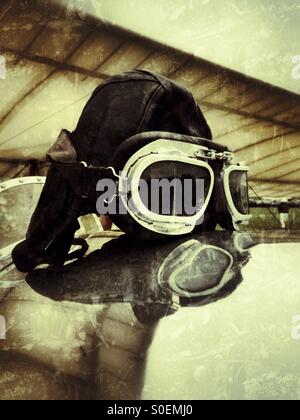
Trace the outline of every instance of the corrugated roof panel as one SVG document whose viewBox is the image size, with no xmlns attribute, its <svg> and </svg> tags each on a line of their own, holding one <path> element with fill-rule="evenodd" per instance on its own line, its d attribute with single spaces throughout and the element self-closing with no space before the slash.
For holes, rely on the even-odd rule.
<svg viewBox="0 0 300 420">
<path fill-rule="evenodd" d="M 84 82 L 78 83 L 78 79 L 76 75 L 72 73 L 55 73 L 43 86 L 36 90 L 34 94 L 20 105 L 20 109 L 16 108 L 10 120 L 1 126 L 1 135 L 0 146 L 5 142 L 5 149 L 20 149 L 18 156 L 24 156 L 29 152 L 25 152 L 24 144 L 26 144 L 26 150 L 30 152 L 30 148 L 36 145 L 40 145 L 39 149 L 45 152 L 54 141 L 59 133 L 61 128 L 74 129 L 84 106 L 92 92 L 100 82 L 94 79 L 88 79 Z"/>
<path fill-rule="evenodd" d="M 293 182 L 299 181 L 300 177 L 300 173 L 299 162 L 298 163 L 298 168 L 290 171 L 289 173 L 287 167 L 286 175 L 282 176 L 276 176 L 277 181 L 279 179 L 284 182 L 284 181 Z"/>
<path fill-rule="evenodd" d="M 220 71 L 215 71 L 217 72 L 212 72 L 206 77 L 194 86 L 190 87 L 196 99 L 200 103 L 205 100 L 208 102 L 210 102 L 208 98 L 212 95 L 218 91 L 222 92 L 222 88 L 224 88 L 227 83 L 224 72 Z M 226 97 L 222 97 L 221 102 L 226 101 Z"/>
<path fill-rule="evenodd" d="M 288 161 L 289 158 L 286 158 L 284 166 L 280 163 L 274 159 L 270 160 L 271 159 L 265 161 L 265 166 L 264 170 L 260 172 L 256 172 L 251 164 L 251 171 L 250 173 L 252 177 L 256 178 L 260 177 L 264 179 L 275 180 L 279 179 L 286 175 L 299 169 L 300 163 L 300 158 L 296 158 L 295 160 Z"/>
<path fill-rule="evenodd" d="M 283 110 L 283 112 L 277 115 L 277 118 L 281 120 L 284 120 L 295 123 L 299 125 L 300 125 L 300 106 L 299 104 L 295 104 L 291 109 Z"/>
<path fill-rule="evenodd" d="M 227 102 L 226 101 L 226 106 L 231 108 L 232 109 L 237 109 L 247 111 L 248 107 L 248 106 L 261 100 L 262 96 L 260 93 L 258 97 L 258 93 L 251 85 L 247 84 L 247 88 L 245 92 L 244 93 L 233 98 Z"/>
<path fill-rule="evenodd" d="M 268 92 L 268 90 L 255 89 L 256 93 L 256 100 L 253 100 L 253 102 L 248 104 L 246 107 L 245 111 L 249 113 L 258 113 L 261 115 L 267 115 L 264 113 L 275 106 L 281 105 L 283 98 L 278 95 L 273 95 Z M 270 111 L 272 116 L 273 111 Z M 275 109 L 274 114 L 277 113 Z"/>
<path fill-rule="evenodd" d="M 296 148 L 293 153 L 292 150 L 299 145 L 299 137 L 298 133 L 292 132 L 281 136 L 275 136 L 265 140 L 260 140 L 259 144 L 252 143 L 250 146 L 244 147 L 238 151 L 238 155 L 244 159 L 248 157 L 250 164 L 258 160 L 269 156 L 271 161 L 273 156 L 281 153 L 288 149 L 292 152 L 294 157 L 295 156 L 294 152 L 298 153 L 299 152 Z"/>
<path fill-rule="evenodd" d="M 112 75 L 122 72 L 130 71 L 138 66 L 149 54 L 153 50 L 147 45 L 142 44 L 144 43 L 129 40 L 120 46 L 120 47 L 110 58 L 110 59 L 100 66 L 99 70 L 104 73 Z"/>
<path fill-rule="evenodd" d="M 236 151 L 245 151 L 245 154 L 249 153 L 249 158 L 253 151 L 250 146 L 254 146 L 258 149 L 260 148 L 255 146 L 269 140 L 281 140 L 286 133 L 291 132 L 291 130 L 283 129 L 280 127 L 271 126 L 273 125 L 266 123 L 256 123 L 257 124 L 252 124 L 248 126 L 242 128 L 228 134 L 217 140 L 227 145 L 231 146 L 232 149 Z"/>
<path fill-rule="evenodd" d="M 231 132 L 235 126 L 239 126 L 241 123 L 241 117 L 237 115 L 234 115 L 224 111 L 214 109 L 206 110 L 205 107 L 201 107 L 204 113 L 208 123 L 212 129 L 214 139 L 217 141 L 218 138 L 223 135 L 224 132 Z"/>
<path fill-rule="evenodd" d="M 97 70 L 101 65 L 111 54 L 124 40 L 119 34 L 114 34 L 109 31 L 105 28 L 99 28 L 94 31 L 68 61 L 68 63 L 91 70 Z"/>
<path fill-rule="evenodd" d="M 269 150 L 269 149 L 265 151 L 266 157 L 257 160 L 252 162 L 249 162 L 251 170 L 251 175 L 258 177 L 262 177 L 271 172 L 277 173 L 279 175 L 285 173 L 286 166 L 298 160 L 298 167 L 299 165 L 299 153 L 297 149 L 287 149 L 280 151 Z M 282 165 L 283 160 L 285 163 L 285 165 Z M 297 146 L 300 147 L 300 145 Z"/>
<path fill-rule="evenodd" d="M 242 116 L 237 114 L 233 114 L 227 111 L 219 111 L 218 116 L 220 117 L 218 121 L 212 126 L 216 141 L 228 145 L 234 149 L 238 148 L 245 143 L 241 143 L 241 139 L 240 137 L 237 143 L 237 146 L 235 146 L 233 136 L 230 136 L 230 134 L 234 133 L 243 128 L 253 126 L 257 124 L 257 120 L 253 118 L 246 118 Z"/>
<path fill-rule="evenodd" d="M 247 85 L 238 81 L 233 81 L 232 84 L 226 83 L 223 85 L 216 91 L 212 93 L 208 96 L 207 95 L 206 100 L 212 102 L 216 104 L 227 105 L 231 103 L 234 99 L 239 98 L 246 94 L 248 87 Z"/>
<path fill-rule="evenodd" d="M 262 116 L 271 117 L 275 119 L 276 120 L 281 121 L 281 119 L 279 116 L 285 112 L 293 106 L 292 101 L 284 99 L 284 101 L 279 95 L 275 95 L 277 96 L 270 97 L 268 101 L 266 100 L 263 107 L 258 111 Z"/>
<path fill-rule="evenodd" d="M 180 83 L 187 88 L 191 88 L 191 86 L 195 86 L 199 83 L 206 77 L 210 76 L 210 71 L 206 68 L 200 68 L 197 62 L 191 56 L 188 60 L 188 57 L 186 61 L 179 69 L 177 69 L 174 73 L 169 75 L 171 79 L 178 83 Z"/>
<path fill-rule="evenodd" d="M 45 65 L 38 65 L 34 63 L 27 63 L 23 60 L 16 65 L 11 65 L 16 61 L 16 56 L 12 54 L 4 54 L 7 63 L 6 78 L 5 82 L 1 81 L 1 85 L 5 85 L 2 91 L 6 94 L 1 94 L 0 117 L 0 122 L 9 111 L 10 109 L 14 108 L 20 99 L 27 93 L 41 80 L 45 77 L 45 74 L 50 73 L 50 68 Z"/>
<path fill-rule="evenodd" d="M 0 45 L 4 45 L 8 48 L 12 48 L 16 50 L 21 50 L 25 49 L 43 26 L 48 18 L 38 11 L 35 4 L 32 2 L 27 2 L 26 7 L 22 8 L 22 2 L 17 2 L 18 12 L 16 12 L 16 5 L 7 8 L 5 13 L 3 12 L 1 21 L 0 22 L 1 27 L 0 36 Z M 3 3 L 8 3 L 4 0 Z"/>
<path fill-rule="evenodd" d="M 143 63 L 138 66 L 138 68 L 149 71 L 152 71 L 160 74 L 164 76 L 168 76 L 170 74 L 175 72 L 185 61 L 185 57 L 179 54 L 175 55 L 168 52 L 153 51 L 150 55 L 146 57 L 146 59 Z"/>
<path fill-rule="evenodd" d="M 255 189 L 255 193 L 250 190 L 250 197 L 257 198 L 257 195 L 261 197 L 287 198 L 300 198 L 300 190 L 299 186 L 294 185 L 289 185 L 282 183 L 271 183 L 265 184 L 261 182 L 255 184 L 254 182 L 250 181 L 250 185 L 252 185 Z"/>
<path fill-rule="evenodd" d="M 48 58 L 62 62 L 72 55 L 77 48 L 79 44 L 85 41 L 88 34 L 88 27 L 82 22 L 76 22 L 76 24 L 69 23 L 64 19 L 57 19 L 55 20 L 50 20 L 38 38 L 33 43 L 28 51 L 31 54 Z"/>
</svg>

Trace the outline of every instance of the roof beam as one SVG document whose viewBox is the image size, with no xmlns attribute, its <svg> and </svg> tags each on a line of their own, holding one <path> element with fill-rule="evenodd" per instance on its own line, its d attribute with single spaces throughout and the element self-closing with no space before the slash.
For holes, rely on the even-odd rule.
<svg viewBox="0 0 300 420">
<path fill-rule="evenodd" d="M 265 175 L 270 172 L 275 171 L 273 170 L 279 169 L 283 167 L 282 163 L 279 165 L 273 166 L 268 168 L 263 171 L 254 174 L 256 175 L 253 176 L 258 177 L 262 175 Z M 299 161 L 300 161 L 300 157 L 297 158 L 290 161 L 285 161 L 284 166 L 285 167 L 289 165 L 293 164 Z M 290 174 L 287 173 L 287 174 L 282 175 L 283 177 Z M 278 154 L 282 153 L 283 152 L 278 152 Z"/>
<path fill-rule="evenodd" d="M 275 177 L 275 179 L 267 179 L 251 177 L 249 180 L 250 184 L 252 182 L 263 184 L 274 184 L 291 185 L 300 186 L 300 180 L 298 181 L 285 181 L 278 179 L 278 181 Z"/>
<path fill-rule="evenodd" d="M 280 150 L 278 151 L 270 154 L 258 159 L 256 159 L 252 161 L 248 161 L 247 163 L 250 167 L 250 165 L 255 163 L 262 162 L 264 160 L 265 160 L 276 157 L 277 156 L 282 153 L 282 150 Z M 300 143 L 299 145 L 292 147 L 286 150 L 289 152 L 295 151 L 295 149 L 299 149 L 300 147 Z M 271 168 L 274 169 L 276 168 Z"/>
<path fill-rule="evenodd" d="M 86 41 L 92 32 L 91 30 L 90 32 L 83 36 L 81 40 L 67 57 L 65 62 L 61 63 L 54 60 L 43 57 L 37 56 L 33 56 L 28 53 L 16 52 L 12 49 L 5 49 L 4 48 L 5 52 L 16 54 L 20 56 L 29 60 L 34 61 L 33 58 L 43 64 L 47 64 L 55 68 L 45 77 L 41 80 L 21 98 L 18 101 L 2 118 L 0 122 L 0 125 L 2 125 L 15 109 L 17 105 L 18 106 L 27 98 L 41 86 L 46 82 L 55 74 L 59 71 L 73 71 L 78 72 L 74 69 L 78 69 L 78 67 L 73 65 L 67 64 L 67 62 L 78 50 Z M 96 77 L 102 80 L 108 78 L 109 76 L 99 73 Z M 3 49 L 0 46 L 0 54 Z M 49 64 L 52 63 L 53 65 Z"/>
<path fill-rule="evenodd" d="M 173 70 L 169 73 L 167 77 L 171 79 L 175 77 L 173 76 L 176 76 L 176 72 L 177 73 L 184 68 L 192 61 L 192 57 L 188 57 L 183 63 L 181 63 L 177 69 Z"/>
<path fill-rule="evenodd" d="M 29 52 L 31 48 L 34 44 L 35 42 L 42 34 L 46 28 L 48 24 L 49 21 L 48 21 L 45 23 L 40 27 L 39 27 L 37 31 L 34 35 L 29 43 L 24 49 L 22 52 L 24 54 L 27 52 Z M 22 59 L 22 57 L 18 56 L 14 64 L 17 65 Z"/>
<path fill-rule="evenodd" d="M 16 101 L 16 102 L 6 113 L 1 119 L 0 122 L 0 126 L 2 125 L 13 112 L 16 108 L 18 106 L 23 102 L 35 91 L 49 79 L 51 78 L 54 73 L 55 75 L 56 70 L 52 70 L 48 75 L 44 77 L 38 82 L 28 91 L 20 98 Z"/>
<path fill-rule="evenodd" d="M 16 165 L 19 164 L 30 164 L 33 162 L 38 162 L 42 163 L 46 161 L 42 160 L 29 158 L 28 159 L 24 158 L 6 158 L 1 157 L 0 159 L 0 163 Z"/>
<path fill-rule="evenodd" d="M 282 135 L 269 137 L 264 139 L 262 139 L 256 142 L 235 150 L 235 153 L 241 152 L 246 150 L 249 149 L 257 147 L 257 146 L 272 140 L 282 141 L 282 139 L 299 132 L 299 140 L 300 138 L 300 129 L 293 131 Z"/>
<path fill-rule="evenodd" d="M 21 59 L 25 59 L 29 61 L 46 65 L 55 68 L 56 71 L 65 71 L 77 73 L 86 76 L 102 80 L 104 80 L 110 77 L 110 75 L 97 71 L 85 69 L 86 68 L 66 63 L 68 62 L 60 62 L 56 60 L 45 57 L 32 54 L 25 52 L 17 51 L 13 49 L 0 46 L 0 53 L 6 53 L 15 55 Z"/>
<path fill-rule="evenodd" d="M 265 122 L 291 129 L 293 129 L 297 131 L 300 131 L 300 125 L 283 121 L 281 121 L 274 119 L 274 118 L 261 115 L 255 113 L 251 113 L 237 109 L 232 108 L 225 105 L 216 104 L 208 101 L 202 101 L 200 97 L 196 99 L 203 105 L 211 108 L 216 109 L 234 114 L 240 115 L 247 118 L 256 119 L 256 120 Z"/>
<path fill-rule="evenodd" d="M 99 69 L 109 61 L 117 52 L 121 50 L 121 49 L 128 41 L 128 39 L 124 39 L 126 40 L 122 40 L 118 46 L 110 52 L 110 54 L 99 64 L 97 66 L 94 70 L 91 71 L 95 73 L 96 74 L 100 74 L 105 75 L 105 79 L 106 79 L 110 76 L 100 72 Z M 84 81 L 88 78 L 88 75 L 84 75 L 86 76 L 81 80 Z"/>
<path fill-rule="evenodd" d="M 278 177 L 277 180 L 281 180 L 279 179 L 284 178 L 288 176 L 293 175 L 300 171 L 300 168 L 296 168 L 298 169 L 289 172 L 285 174 Z"/>
<path fill-rule="evenodd" d="M 257 121 L 253 122 L 252 120 L 250 123 L 246 120 L 244 120 L 244 122 L 239 126 L 233 129 L 229 129 L 225 132 L 218 136 L 218 140 L 238 130 L 243 129 L 248 129 L 253 126 L 257 125 Z M 258 103 L 262 100 L 264 96 L 263 96 L 251 103 L 246 106 L 244 105 L 241 107 L 245 109 L 248 106 L 253 104 Z M 268 116 L 265 117 L 269 118 L 273 118 L 283 113 L 282 110 L 279 112 L 277 112 Z M 264 111 L 265 110 L 261 110 L 257 112 L 257 115 L 261 115 L 262 117 L 265 116 L 259 113 Z M 295 108 L 295 104 L 290 107 L 289 109 L 291 109 Z M 224 106 L 226 102 L 222 104 Z M 280 120 L 275 120 L 278 121 Z"/>
</svg>

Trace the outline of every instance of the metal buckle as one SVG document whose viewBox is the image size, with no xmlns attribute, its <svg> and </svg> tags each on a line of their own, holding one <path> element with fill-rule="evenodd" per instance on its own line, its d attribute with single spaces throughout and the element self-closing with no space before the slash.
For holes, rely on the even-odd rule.
<svg viewBox="0 0 300 420">
<path fill-rule="evenodd" d="M 113 173 L 114 177 L 120 180 L 123 178 L 121 176 L 117 174 L 116 170 L 112 167 L 105 167 L 89 166 L 85 161 L 81 161 L 80 164 L 81 165 L 82 165 L 87 169 L 102 170 L 111 171 Z"/>
<path fill-rule="evenodd" d="M 224 152 L 217 152 L 216 150 L 210 149 L 201 149 L 195 152 L 195 156 L 198 158 L 202 158 L 210 160 L 219 160 L 228 162 L 232 162 L 234 158 L 234 154 L 231 152 L 226 151 Z"/>
</svg>

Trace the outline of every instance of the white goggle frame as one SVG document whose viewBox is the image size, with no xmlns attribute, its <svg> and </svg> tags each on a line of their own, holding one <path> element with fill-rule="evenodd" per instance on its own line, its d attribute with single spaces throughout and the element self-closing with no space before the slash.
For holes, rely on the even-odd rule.
<svg viewBox="0 0 300 420">
<path fill-rule="evenodd" d="M 238 224 L 248 222 L 251 218 L 251 214 L 244 214 L 238 211 L 235 205 L 231 194 L 230 185 L 230 177 L 231 173 L 239 171 L 240 172 L 249 172 L 249 167 L 244 165 L 236 164 L 238 165 L 229 164 L 231 165 L 226 165 L 221 173 L 225 194 L 226 198 L 227 208 L 232 217 L 234 225 L 237 229 Z"/>
<path fill-rule="evenodd" d="M 208 162 L 211 160 L 224 159 L 227 163 L 222 173 L 222 177 L 227 203 L 228 210 L 232 216 L 235 224 L 250 220 L 251 216 L 239 213 L 234 204 L 231 194 L 229 183 L 231 171 L 248 171 L 248 167 L 230 164 L 233 158 L 233 154 L 229 152 L 219 153 L 206 147 L 178 141 L 162 139 L 158 139 L 142 148 L 131 157 L 126 164 L 123 170 L 122 176 L 118 184 L 118 193 L 128 214 L 139 224 L 148 230 L 156 233 L 173 236 L 188 234 L 193 231 L 198 221 L 203 217 L 211 199 L 214 190 L 215 178 L 214 172 Z M 199 211 L 194 216 L 172 216 L 160 215 L 150 211 L 143 203 L 139 191 L 140 180 L 143 174 L 148 167 L 156 163 L 165 161 L 184 163 L 206 169 L 210 175 L 211 183 L 204 203 Z M 131 198 L 133 206 L 128 205 L 128 185 L 130 185 Z"/>
<path fill-rule="evenodd" d="M 234 261 L 233 256 L 226 250 L 215 246 L 203 244 L 196 240 L 192 239 L 176 248 L 165 260 L 161 266 L 158 275 L 158 280 L 160 287 L 171 289 L 173 296 L 173 302 L 180 304 L 180 298 L 195 298 L 206 297 L 215 294 L 225 286 L 230 280 L 232 278 L 231 271 Z M 207 249 L 215 250 L 222 253 L 227 257 L 229 263 L 220 281 L 217 285 L 202 291 L 196 292 L 189 292 L 180 288 L 176 283 L 177 276 L 182 270 L 182 266 L 190 266 L 201 252 Z M 167 271 L 171 271 L 169 275 L 165 276 Z"/>
</svg>

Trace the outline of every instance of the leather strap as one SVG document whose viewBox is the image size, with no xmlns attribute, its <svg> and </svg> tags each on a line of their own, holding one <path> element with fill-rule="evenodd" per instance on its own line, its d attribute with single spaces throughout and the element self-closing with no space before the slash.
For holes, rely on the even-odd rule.
<svg viewBox="0 0 300 420">
<path fill-rule="evenodd" d="M 103 178 L 117 179 L 117 177 L 112 170 L 112 168 L 92 166 L 93 165 L 88 166 L 85 162 L 69 163 L 65 163 L 53 161 L 51 158 L 48 158 L 53 166 L 61 172 L 62 176 L 66 179 L 73 189 L 76 195 L 84 199 L 88 198 L 90 192 L 91 186 L 95 187 L 94 183 Z"/>
</svg>

